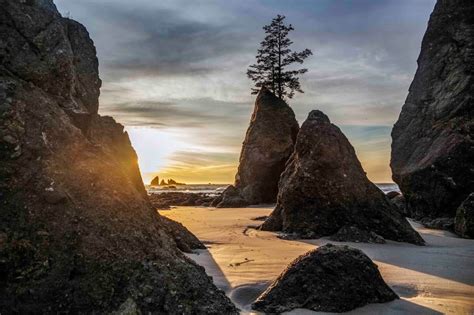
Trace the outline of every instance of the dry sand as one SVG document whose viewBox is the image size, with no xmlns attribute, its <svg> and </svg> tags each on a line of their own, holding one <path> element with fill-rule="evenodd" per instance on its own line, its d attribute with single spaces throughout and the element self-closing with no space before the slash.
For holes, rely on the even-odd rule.
<svg viewBox="0 0 474 315">
<path fill-rule="evenodd" d="M 277 234 L 246 228 L 250 225 L 257 225 L 262 222 L 251 218 L 268 215 L 273 210 L 270 206 L 235 209 L 231 208 L 225 209 L 190 207 L 178 207 L 171 210 L 160 211 L 160 213 L 183 224 L 208 246 L 208 250 L 201 250 L 189 256 L 205 268 L 207 273 L 212 276 L 217 286 L 223 289 L 244 314 L 255 314 L 250 309 L 250 305 L 254 300 L 281 272 L 292 260 L 311 249 L 329 242 L 327 239 L 309 240 L 284 240 L 277 238 Z M 343 243 L 361 249 L 378 265 L 384 279 L 402 299 L 382 304 L 373 304 L 354 310 L 349 314 L 474 314 L 474 240 L 461 239 L 448 232 L 426 229 L 412 221 L 413 226 L 419 231 L 426 242 L 426 247 L 388 241 L 387 244 Z M 312 311 L 299 309 L 288 314 L 319 314 Z"/>
</svg>

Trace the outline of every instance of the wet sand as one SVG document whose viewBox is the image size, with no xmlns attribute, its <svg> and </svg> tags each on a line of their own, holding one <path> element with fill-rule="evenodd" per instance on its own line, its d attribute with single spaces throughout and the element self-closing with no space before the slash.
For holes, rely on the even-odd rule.
<svg viewBox="0 0 474 315">
<path fill-rule="evenodd" d="M 262 223 L 251 219 L 271 213 L 272 206 L 235 209 L 231 208 L 224 209 L 191 207 L 177 207 L 160 213 L 183 224 L 207 245 L 208 250 L 200 250 L 188 256 L 204 267 L 219 288 L 223 289 L 244 314 L 259 314 L 251 312 L 250 305 L 255 299 L 283 270 L 292 260 L 311 249 L 329 243 L 328 239 L 308 240 L 285 240 L 278 238 L 276 233 L 260 231 L 246 227 Z M 426 229 L 416 223 L 412 223 L 426 241 L 427 246 L 419 246 L 389 241 L 385 244 L 371 244 L 330 241 L 335 244 L 345 244 L 361 249 L 378 265 L 384 279 L 394 290 L 400 296 L 400 300 L 382 304 L 373 304 L 354 310 L 348 314 L 474 314 L 474 240 L 460 239 L 450 232 Z M 307 310 L 298 309 L 287 314 L 323 314 Z"/>
</svg>

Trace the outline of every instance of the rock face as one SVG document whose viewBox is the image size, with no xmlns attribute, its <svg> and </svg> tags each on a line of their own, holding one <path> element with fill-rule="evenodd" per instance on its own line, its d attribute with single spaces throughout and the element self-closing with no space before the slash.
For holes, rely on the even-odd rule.
<svg viewBox="0 0 474 315">
<path fill-rule="evenodd" d="M 240 157 L 239 165 L 234 184 L 236 190 L 228 191 L 233 194 L 237 191 L 243 201 L 241 206 L 252 204 L 275 202 L 278 190 L 278 182 L 281 174 L 285 168 L 285 164 L 292 152 L 299 127 L 292 109 L 282 100 L 277 97 L 266 88 L 262 88 L 257 97 L 249 128 L 247 130 Z M 234 205 L 226 204 L 227 199 L 224 193 L 223 199 L 218 206 L 222 207 L 235 206 L 235 197 L 229 198 Z"/>
<path fill-rule="evenodd" d="M 150 183 L 151 186 L 158 186 L 160 185 L 159 176 L 155 176 Z"/>
<path fill-rule="evenodd" d="M 98 64 L 94 46 L 85 28 L 78 23 L 61 17 L 52 2 L 47 0 L 0 0 L 0 270 L 0 310 L 4 313 L 35 313 L 41 310 L 51 313 L 106 313 L 132 306 L 137 312 L 169 314 L 214 313 L 236 313 L 234 306 L 212 283 L 203 270 L 183 255 L 177 247 L 193 247 L 189 232 L 162 218 L 150 204 L 139 173 L 136 155 L 122 126 L 109 117 L 102 117 L 97 114 L 100 83 L 97 68 Z"/>
<path fill-rule="evenodd" d="M 260 228 L 264 230 L 298 233 L 301 238 L 314 238 L 336 234 L 342 227 L 356 227 L 369 233 L 373 232 L 387 239 L 418 244 L 422 244 L 423 240 L 418 234 L 390 203 L 382 191 L 369 181 L 356 156 L 354 149 L 338 127 L 330 123 L 328 117 L 320 111 L 310 111 L 308 118 L 302 125 L 296 141 L 295 150 L 280 180 L 279 187 L 278 201 L 275 209 Z"/>
<path fill-rule="evenodd" d="M 474 193 L 471 193 L 461 205 L 457 210 L 455 221 L 455 232 L 462 237 L 467 238 L 474 238 Z"/>
<path fill-rule="evenodd" d="M 336 246 L 329 244 L 309 252 L 299 257 L 289 265 L 261 296 L 256 301 L 252 306 L 256 310 L 273 314 L 277 314 L 297 308 L 304 308 L 322 312 L 346 312 L 370 303 L 384 303 L 399 298 L 383 280 L 376 265 L 360 250 L 346 246 Z"/>
<path fill-rule="evenodd" d="M 458 206 L 474 189 L 474 169 L 472 165 L 474 158 L 474 142 L 473 138 L 474 122 L 474 2 L 469 0 L 439 0 L 431 16 L 418 59 L 418 68 L 399 118 L 392 131 L 392 148 L 391 165 L 394 181 L 398 184 L 406 199 L 410 215 L 417 218 L 428 216 L 433 217 L 454 217 Z"/>
</svg>

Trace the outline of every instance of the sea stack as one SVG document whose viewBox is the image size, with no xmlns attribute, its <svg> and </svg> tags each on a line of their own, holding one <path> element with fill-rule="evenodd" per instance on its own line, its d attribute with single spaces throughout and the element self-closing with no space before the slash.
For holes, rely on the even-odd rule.
<svg viewBox="0 0 474 315">
<path fill-rule="evenodd" d="M 98 62 L 94 45 L 86 29 L 75 21 L 61 17 L 52 0 L 0 0 L 0 242 L 0 313 L 112 313 L 116 311 L 129 314 L 159 313 L 164 314 L 237 314 L 237 310 L 223 292 L 216 288 L 203 269 L 184 256 L 178 247 L 188 250 L 203 245 L 181 226 L 162 218 L 149 203 L 139 172 L 136 155 L 122 126 L 111 118 L 98 115 L 98 99 L 101 82 L 98 75 Z"/>
<path fill-rule="evenodd" d="M 470 0 L 439 0 L 436 5 L 429 21 L 427 30 L 424 36 L 418 61 L 418 68 L 399 118 L 392 131 L 392 145 L 391 166 L 394 180 L 399 186 L 406 200 L 409 214 L 415 218 L 428 217 L 454 217 L 457 209 L 474 189 L 474 30 L 474 2 Z"/>
<path fill-rule="evenodd" d="M 355 230 L 349 227 L 355 227 L 359 234 L 363 231 L 374 235 L 374 240 L 379 236 L 390 240 L 420 244 L 424 243 L 421 237 L 398 212 L 390 203 L 382 191 L 369 181 L 358 159 L 352 146 L 339 128 L 330 122 L 328 117 L 320 111 L 316 110 L 310 112 L 307 119 L 303 124 L 298 134 L 294 151 L 280 180 L 277 205 L 273 212 L 261 226 L 261 230 L 278 231 L 297 234 L 300 238 L 315 238 L 336 234 L 340 229 Z M 351 233 L 338 233 L 340 237 Z"/>
<path fill-rule="evenodd" d="M 385 303 L 399 298 L 384 281 L 376 265 L 360 250 L 346 246 L 338 246 L 327 244 L 303 255 L 294 260 L 256 301 L 253 305 L 253 309 L 270 314 L 279 314 L 297 308 L 302 308 L 320 312 L 346 312 L 370 303 Z"/>
<path fill-rule="evenodd" d="M 150 186 L 159 186 L 160 184 L 159 176 L 155 176 L 152 180 L 151 179 Z"/>
<path fill-rule="evenodd" d="M 285 168 L 285 164 L 293 151 L 295 141 L 299 128 L 294 112 L 286 102 L 276 96 L 263 86 L 257 96 L 249 127 L 246 133 L 241 152 L 234 186 L 227 189 L 218 201 L 217 206 L 223 207 L 276 202 L 278 190 L 278 182 L 281 174 Z"/>
</svg>

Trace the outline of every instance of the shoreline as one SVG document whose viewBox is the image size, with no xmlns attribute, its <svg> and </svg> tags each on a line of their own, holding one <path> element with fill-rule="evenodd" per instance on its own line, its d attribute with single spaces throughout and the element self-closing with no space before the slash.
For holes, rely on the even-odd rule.
<svg viewBox="0 0 474 315">
<path fill-rule="evenodd" d="M 247 229 L 244 234 L 246 227 L 260 223 L 251 218 L 268 215 L 274 207 L 261 207 L 233 208 L 177 207 L 159 213 L 183 224 L 206 245 L 207 250 L 199 250 L 188 256 L 206 269 L 207 274 L 213 277 L 214 283 L 225 292 L 244 314 L 259 314 L 250 310 L 250 304 L 280 273 L 292 260 L 316 246 L 321 246 L 327 243 L 344 244 L 361 249 L 377 264 L 384 279 L 400 297 L 399 300 L 382 304 L 372 304 L 353 310 L 348 314 L 371 314 L 375 313 L 392 314 L 406 313 L 417 314 L 472 314 L 474 310 L 474 241 L 460 238 L 447 231 L 427 229 L 412 221 L 410 222 L 426 241 L 426 246 L 421 247 L 414 245 L 389 241 L 385 244 L 376 244 L 329 241 L 325 238 L 310 240 L 285 240 L 278 238 L 276 233 Z M 324 314 L 306 310 L 293 310 L 287 314 Z"/>
</svg>

